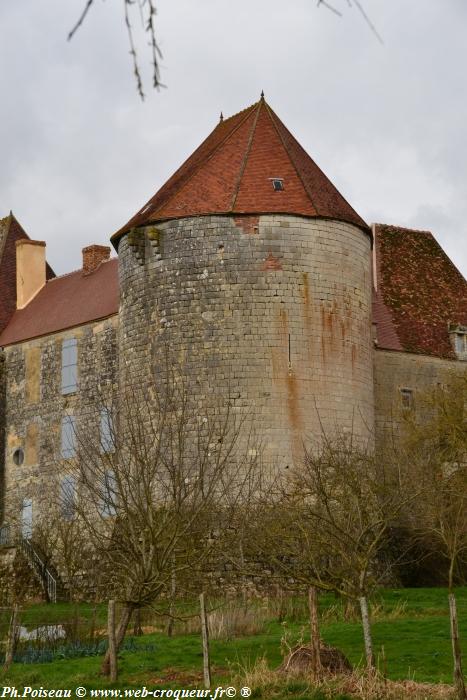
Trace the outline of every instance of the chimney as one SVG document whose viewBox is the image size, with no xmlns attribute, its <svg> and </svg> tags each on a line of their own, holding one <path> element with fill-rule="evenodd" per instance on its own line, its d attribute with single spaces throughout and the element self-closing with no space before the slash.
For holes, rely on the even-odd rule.
<svg viewBox="0 0 467 700">
<path fill-rule="evenodd" d="M 93 244 L 82 249 L 83 263 L 83 275 L 87 275 L 96 270 L 99 265 L 110 258 L 110 247 Z"/>
<path fill-rule="evenodd" d="M 16 241 L 16 283 L 17 309 L 23 309 L 37 294 L 45 286 L 46 280 L 46 243 L 42 241 L 35 241 L 27 239 L 21 239 Z"/>
</svg>

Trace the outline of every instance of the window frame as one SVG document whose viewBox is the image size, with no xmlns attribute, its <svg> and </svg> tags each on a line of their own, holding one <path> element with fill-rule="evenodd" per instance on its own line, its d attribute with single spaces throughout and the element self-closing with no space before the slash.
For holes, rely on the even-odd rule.
<svg viewBox="0 0 467 700">
<path fill-rule="evenodd" d="M 60 506 L 60 513 L 63 520 L 70 522 L 75 518 L 76 512 L 77 488 L 77 480 L 75 476 L 71 474 L 67 474 L 61 477 L 59 489 L 60 488 L 59 498 Z"/>
<path fill-rule="evenodd" d="M 33 530 L 34 512 L 33 499 L 29 497 L 27 498 L 23 498 L 21 504 L 21 532 L 22 538 L 26 540 L 30 540 L 32 536 Z M 29 517 L 26 519 L 25 517 L 26 513 L 29 513 Z"/>
<path fill-rule="evenodd" d="M 60 450 L 61 458 L 65 460 L 69 460 L 75 458 L 77 453 L 76 434 L 76 416 L 69 414 L 62 417 L 61 426 L 61 446 Z M 66 426 L 70 426 L 69 430 Z M 71 433 L 66 431 L 71 430 Z"/>
<path fill-rule="evenodd" d="M 103 474 L 103 493 L 101 501 L 99 505 L 99 512 L 102 517 L 115 517 L 117 510 L 116 483 L 115 471 L 112 469 L 106 469 Z"/>
<path fill-rule="evenodd" d="M 407 411 L 414 410 L 414 390 L 409 387 L 400 387 L 399 390 L 401 401 L 402 409 Z"/>
<path fill-rule="evenodd" d="M 61 352 L 61 394 L 64 395 L 74 394 L 78 389 L 78 339 L 73 337 L 71 338 L 62 339 Z M 69 376 L 67 379 L 67 373 Z"/>
<path fill-rule="evenodd" d="M 100 411 L 100 423 L 99 427 L 100 433 L 100 450 L 101 454 L 110 454 L 115 452 L 115 447 L 113 423 L 113 419 L 111 411 L 108 407 L 102 407 Z"/>
</svg>

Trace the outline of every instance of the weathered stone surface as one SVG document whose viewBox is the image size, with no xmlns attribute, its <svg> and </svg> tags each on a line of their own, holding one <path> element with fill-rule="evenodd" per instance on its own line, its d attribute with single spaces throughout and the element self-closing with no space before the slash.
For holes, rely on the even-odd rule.
<svg viewBox="0 0 467 700">
<path fill-rule="evenodd" d="M 403 407 L 401 390 L 412 390 L 413 410 L 420 412 L 421 408 L 416 398 L 434 388 L 439 384 L 443 386 L 447 385 L 457 376 L 465 375 L 467 371 L 467 363 L 418 354 L 381 350 L 377 349 L 374 354 L 375 402 L 375 417 L 376 439 L 377 444 L 382 446 L 386 441 L 399 437 L 405 412 L 409 409 Z"/>
<path fill-rule="evenodd" d="M 117 316 L 106 320 L 7 347 L 4 352 L 4 401 L 0 401 L 0 427 L 3 415 L 5 430 L 0 433 L 5 438 L 5 448 L 1 452 L 4 463 L 5 511 L 3 521 L 19 524 L 22 500 L 30 497 L 33 501 L 33 518 L 36 522 L 42 512 L 58 498 L 57 490 L 60 477 L 60 461 L 61 420 L 66 413 L 75 415 L 78 427 L 81 421 L 94 412 L 96 428 L 99 424 L 99 408 L 104 391 L 115 386 L 118 362 L 116 348 Z M 78 344 L 78 384 L 76 392 L 63 395 L 61 389 L 62 340 L 76 337 Z M 23 448 L 24 462 L 20 465 L 14 464 L 13 455 L 16 448 Z M 2 366 L 0 362 L 0 393 L 2 384 Z"/>
<path fill-rule="evenodd" d="M 255 431 L 261 439 L 267 460 L 286 467 L 299 457 L 303 439 L 319 439 L 323 429 L 331 436 L 338 426 L 366 438 L 373 428 L 373 378 L 372 371 L 370 241 L 360 229 L 345 223 L 278 215 L 258 217 L 252 233 L 249 219 L 243 226 L 240 217 L 205 216 L 158 224 L 158 255 L 147 236 L 125 236 L 119 246 L 121 298 L 119 355 L 121 376 L 130 382 L 152 383 L 163 369 L 164 346 L 191 380 L 193 400 L 201 407 L 230 401 L 235 410 L 249 413 Z"/>
</svg>

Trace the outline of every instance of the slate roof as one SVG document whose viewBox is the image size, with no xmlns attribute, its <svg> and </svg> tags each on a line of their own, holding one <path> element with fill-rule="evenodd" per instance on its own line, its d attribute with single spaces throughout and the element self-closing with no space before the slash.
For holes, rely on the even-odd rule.
<svg viewBox="0 0 467 700">
<path fill-rule="evenodd" d="M 393 226 L 378 224 L 374 227 L 377 276 L 377 289 L 373 302 L 373 319 L 377 326 L 378 347 L 391 350 L 398 350 L 453 359 L 456 357 L 450 340 L 449 331 L 450 324 L 467 326 L 467 282 L 446 254 L 430 232 L 414 230 Z"/>
<path fill-rule="evenodd" d="M 127 224 L 112 236 L 112 241 L 116 246 L 121 236 L 133 228 L 165 220 L 190 216 L 217 214 L 246 214 L 279 213 L 340 220 L 354 224 L 368 232 L 368 226 L 342 196 L 292 135 L 263 98 L 259 102 L 231 117 L 220 121 L 208 137 L 162 187 Z M 275 192 L 272 183 L 272 178 L 282 178 L 284 189 Z"/>
<path fill-rule="evenodd" d="M 118 312 L 119 304 L 118 269 L 118 260 L 114 258 L 100 264 L 94 272 L 83 275 L 81 270 L 50 279 L 43 288 L 24 309 L 15 311 L 8 325 L 0 335 L 0 346 L 9 345 L 106 318 Z"/>
<path fill-rule="evenodd" d="M 16 240 L 29 239 L 29 237 L 16 219 L 12 213 L 0 220 L 0 333 L 6 326 L 16 308 Z M 46 272 L 47 279 L 51 279 L 55 276 L 53 271 L 47 263 Z"/>
</svg>

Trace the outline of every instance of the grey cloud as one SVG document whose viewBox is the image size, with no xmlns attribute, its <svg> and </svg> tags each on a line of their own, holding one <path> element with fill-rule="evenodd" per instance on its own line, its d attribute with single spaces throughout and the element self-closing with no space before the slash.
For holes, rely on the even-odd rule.
<svg viewBox="0 0 467 700">
<path fill-rule="evenodd" d="M 367 9 L 386 43 L 381 47 L 356 10 L 348 10 L 345 0 L 335 0 L 345 15 L 340 19 L 307 0 L 264 0 L 231 2 L 227 0 L 159 0 L 158 37 L 163 50 L 162 79 L 169 88 L 156 93 L 150 91 L 150 73 L 142 29 L 135 23 L 148 97 L 143 105 L 136 95 L 119 1 L 98 2 L 72 43 L 65 39 L 83 4 L 81 0 L 22 0 L 3 0 L 0 7 L 0 73 L 2 157 L 0 171 L 0 216 L 13 209 L 32 237 L 47 240 L 49 259 L 60 273 L 79 266 L 80 248 L 91 242 L 103 242 L 143 204 L 213 128 L 222 109 L 227 116 L 257 100 L 262 88 L 274 109 L 360 214 L 367 219 L 431 229 L 465 275 L 467 267 L 465 188 L 467 179 L 467 161 L 464 156 L 467 127 L 467 107 L 463 71 L 466 60 L 467 5 L 460 0 L 446 4 L 433 0 L 413 4 L 400 0 L 366 0 Z"/>
</svg>

